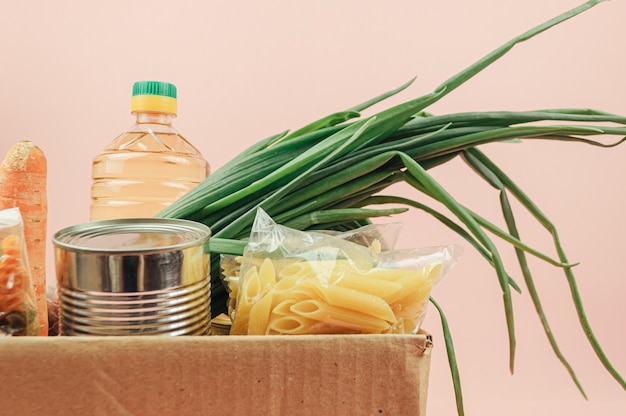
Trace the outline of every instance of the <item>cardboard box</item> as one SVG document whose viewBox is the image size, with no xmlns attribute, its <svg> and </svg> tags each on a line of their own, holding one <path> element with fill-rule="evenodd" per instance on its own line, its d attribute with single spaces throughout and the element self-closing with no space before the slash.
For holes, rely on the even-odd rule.
<svg viewBox="0 0 626 416">
<path fill-rule="evenodd" d="M 0 413 L 5 415 L 202 415 L 425 415 L 432 340 L 428 334 L 412 335 L 362 335 L 151 337 L 34 337 L 0 339 L 0 371 L 3 389 Z"/>
</svg>

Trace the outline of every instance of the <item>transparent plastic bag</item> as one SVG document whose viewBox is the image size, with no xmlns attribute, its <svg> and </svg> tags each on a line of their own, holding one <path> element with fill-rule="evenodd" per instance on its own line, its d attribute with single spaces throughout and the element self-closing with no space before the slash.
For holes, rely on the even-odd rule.
<svg viewBox="0 0 626 416">
<path fill-rule="evenodd" d="M 56 287 L 52 286 L 48 286 L 46 289 L 47 295 L 47 304 L 48 326 L 48 336 L 59 336 L 59 319 L 58 315 L 59 309 L 59 301 L 57 292 Z"/>
<path fill-rule="evenodd" d="M 227 311 L 227 315 L 232 318 L 236 308 L 236 301 L 238 294 L 239 282 L 242 257 L 228 254 L 222 254 L 220 257 L 220 270 L 223 282 L 228 293 Z"/>
<path fill-rule="evenodd" d="M 236 294 L 236 301 L 232 306 L 232 320 L 231 335 L 364 333 L 373 334 L 416 333 L 423 321 L 432 287 L 442 279 L 458 261 L 462 249 L 456 245 L 398 250 L 392 248 L 401 225 L 371 225 L 345 233 L 294 230 L 276 223 L 263 211 L 259 209 L 237 275 L 228 280 L 231 292 Z"/>
<path fill-rule="evenodd" d="M 11 208 L 0 211 L 0 336 L 15 336 L 38 335 L 39 327 L 34 290 L 30 273 L 24 236 L 22 216 L 18 208 Z"/>
<path fill-rule="evenodd" d="M 329 235 L 361 245 L 368 247 L 377 254 L 384 250 L 390 250 L 395 246 L 402 224 L 395 222 L 386 224 L 373 224 L 362 227 L 358 229 L 341 232 L 330 230 L 320 230 L 315 232 L 322 234 Z M 243 257 L 229 254 L 222 254 L 220 257 L 220 269 L 222 277 L 229 295 L 227 310 L 228 316 L 233 317 L 236 306 L 236 301 L 238 293 L 241 265 Z M 273 224 L 271 221 L 267 224 L 272 228 Z"/>
</svg>

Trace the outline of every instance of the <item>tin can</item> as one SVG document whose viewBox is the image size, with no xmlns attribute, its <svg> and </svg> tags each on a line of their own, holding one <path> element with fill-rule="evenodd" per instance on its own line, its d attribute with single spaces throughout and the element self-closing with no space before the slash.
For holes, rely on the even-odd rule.
<svg viewBox="0 0 626 416">
<path fill-rule="evenodd" d="M 211 234 L 209 227 L 197 222 L 175 219 L 141 218 L 129 218 L 88 222 L 62 229 L 53 236 L 59 303 L 59 335 L 208 335 L 210 327 L 210 257 L 204 248 Z"/>
</svg>

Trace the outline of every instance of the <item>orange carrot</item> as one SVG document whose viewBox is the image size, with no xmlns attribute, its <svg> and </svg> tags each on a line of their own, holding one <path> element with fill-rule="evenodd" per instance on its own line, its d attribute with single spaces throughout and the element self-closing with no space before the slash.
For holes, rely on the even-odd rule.
<svg viewBox="0 0 626 416">
<path fill-rule="evenodd" d="M 29 140 L 23 140 L 12 146 L 9 150 L 0 166 L 0 209 L 19 208 L 24 222 L 24 234 L 33 285 L 36 298 L 38 319 L 40 328 L 40 335 L 48 335 L 47 297 L 46 290 L 46 242 L 47 220 L 47 162 L 43 151 Z"/>
</svg>

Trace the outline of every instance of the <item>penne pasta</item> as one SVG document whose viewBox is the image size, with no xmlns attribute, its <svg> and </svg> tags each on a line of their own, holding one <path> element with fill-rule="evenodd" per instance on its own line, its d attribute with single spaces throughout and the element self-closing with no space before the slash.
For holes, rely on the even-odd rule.
<svg viewBox="0 0 626 416">
<path fill-rule="evenodd" d="M 305 299 L 322 299 L 321 291 L 323 287 L 320 282 L 315 279 L 309 279 L 304 281 L 299 282 L 291 291 L 294 299 L 304 300 Z"/>
<path fill-rule="evenodd" d="M 235 312 L 234 310 L 233 322 L 231 326 L 230 334 L 235 335 L 243 335 L 247 334 L 248 321 L 250 312 L 250 310 L 261 296 L 261 281 L 256 267 L 251 267 L 245 274 L 239 288 Z"/>
<path fill-rule="evenodd" d="M 247 327 L 249 315 L 248 311 L 244 311 L 240 309 L 242 305 L 238 305 L 237 310 L 235 311 L 230 330 L 230 335 L 247 335 Z"/>
<path fill-rule="evenodd" d="M 274 292 L 283 292 L 281 291 L 287 292 L 295 287 L 298 282 L 304 278 L 297 276 L 293 276 L 289 277 L 284 277 L 279 279 L 273 287 Z"/>
<path fill-rule="evenodd" d="M 260 285 L 260 281 L 257 268 L 253 267 L 248 270 L 243 277 L 242 281 L 240 283 L 239 291 L 238 304 L 241 305 L 252 302 L 257 299 L 261 291 Z"/>
<path fill-rule="evenodd" d="M 332 273 L 340 273 L 345 272 L 362 273 L 371 269 L 371 265 L 367 266 L 359 265 L 359 268 L 352 260 L 340 259 L 335 260 L 327 260 L 301 261 L 291 264 L 281 269 L 278 275 L 280 278 L 296 276 L 305 277 L 309 277 L 323 275 L 328 275 Z M 364 268 L 366 270 L 360 270 Z"/>
<path fill-rule="evenodd" d="M 259 268 L 258 274 L 260 282 L 260 291 L 262 295 L 263 295 L 273 288 L 276 283 L 276 278 L 275 269 L 272 261 L 268 258 L 264 259 L 264 260 Z"/>
<path fill-rule="evenodd" d="M 380 333 L 390 328 L 390 324 L 383 319 L 378 318 L 352 310 L 346 309 L 328 304 L 322 301 L 316 300 L 306 300 L 295 303 L 290 309 L 294 314 L 319 321 L 334 326 L 352 329 L 364 333 Z"/>
<path fill-rule="evenodd" d="M 300 316 L 291 314 L 293 315 L 285 316 L 271 317 L 268 327 L 269 331 L 281 334 L 290 334 L 294 335 L 299 334 L 308 334 L 311 327 L 313 327 L 318 321 Z"/>
<path fill-rule="evenodd" d="M 244 302 L 251 303 L 258 300 L 269 291 L 271 290 L 276 283 L 274 269 L 271 260 L 267 259 L 261 264 L 260 268 L 252 267 L 246 272 L 240 285 L 240 295 L 237 302 Z"/>
<path fill-rule="evenodd" d="M 268 329 L 270 315 L 272 308 L 272 301 L 273 295 L 271 290 L 252 306 L 249 313 L 247 333 L 249 335 L 264 335 Z"/>
<path fill-rule="evenodd" d="M 286 279 L 297 278 L 303 277 L 311 274 L 312 268 L 309 262 L 303 261 L 295 262 L 291 264 L 286 266 L 279 271 L 278 276 L 280 280 Z"/>
<path fill-rule="evenodd" d="M 327 323 L 309 319 L 292 314 L 284 316 L 271 316 L 269 325 L 266 334 L 271 335 L 324 334 L 355 334 L 360 333 L 360 331 Z"/>
<path fill-rule="evenodd" d="M 389 322 L 394 323 L 396 319 L 388 303 L 380 297 L 372 294 L 360 292 L 356 290 L 339 286 L 324 287 L 318 282 L 310 281 L 305 284 L 312 288 L 314 292 L 318 294 L 321 299 L 331 305 L 359 312 L 379 318 Z"/>
<path fill-rule="evenodd" d="M 241 256 L 224 255 L 221 256 L 220 265 L 223 280 L 228 290 L 228 301 L 227 305 L 228 311 L 228 315 L 232 317 L 233 313 L 236 309 L 236 301 L 238 294 L 240 275 Z"/>
<path fill-rule="evenodd" d="M 396 281 L 412 275 L 415 273 L 415 270 L 407 269 L 380 268 L 379 268 L 378 267 L 370 270 L 364 275 L 369 278 L 382 280 L 395 282 Z"/>
<path fill-rule="evenodd" d="M 404 298 L 409 295 L 417 292 L 422 288 L 426 286 L 430 289 L 439 273 L 441 266 L 440 264 L 430 266 L 426 266 L 419 270 L 410 270 L 410 274 L 395 281 L 401 285 L 402 289 L 386 299 L 391 304 L 396 302 L 400 299 Z"/>
<path fill-rule="evenodd" d="M 344 333 L 410 333 L 416 330 L 423 319 L 431 289 L 441 271 L 442 265 L 438 263 L 426 266 L 418 270 L 375 267 L 360 271 L 351 260 L 316 260 L 312 261 L 287 259 L 275 260 L 257 258 L 245 264 L 253 264 L 241 279 L 235 277 L 233 291 L 238 296 L 230 334 L 321 334 Z"/>
<path fill-rule="evenodd" d="M 401 318 L 419 317 L 423 315 L 426 307 L 431 290 L 431 284 L 427 284 L 415 290 L 415 292 L 409 294 L 403 298 L 396 301 L 390 305 L 396 317 Z"/>
<path fill-rule="evenodd" d="M 399 283 L 382 279 L 370 278 L 368 274 L 363 275 L 349 273 L 351 274 L 345 274 L 337 277 L 334 283 L 339 286 L 355 290 L 361 292 L 379 296 L 384 299 L 390 296 L 396 292 L 402 289 L 402 285 Z"/>
<path fill-rule="evenodd" d="M 345 327 L 339 326 L 333 323 L 322 322 L 317 322 L 307 329 L 307 334 L 357 334 L 362 333 L 361 331 Z"/>
<path fill-rule="evenodd" d="M 271 315 L 282 316 L 288 316 L 293 314 L 290 308 L 295 304 L 301 300 L 293 299 L 287 299 L 275 304 L 275 298 L 274 300 L 274 304 L 271 310 Z"/>
<path fill-rule="evenodd" d="M 406 334 L 414 332 L 418 328 L 418 324 L 420 320 L 417 319 L 401 318 L 394 325 L 390 327 L 390 330 L 386 333 L 393 334 Z"/>
<path fill-rule="evenodd" d="M 273 292 L 274 306 L 275 306 L 285 301 L 298 301 L 314 298 L 318 298 L 317 294 L 313 294 L 309 291 L 299 290 L 297 286 L 293 289 L 288 291 L 279 291 Z"/>
</svg>

